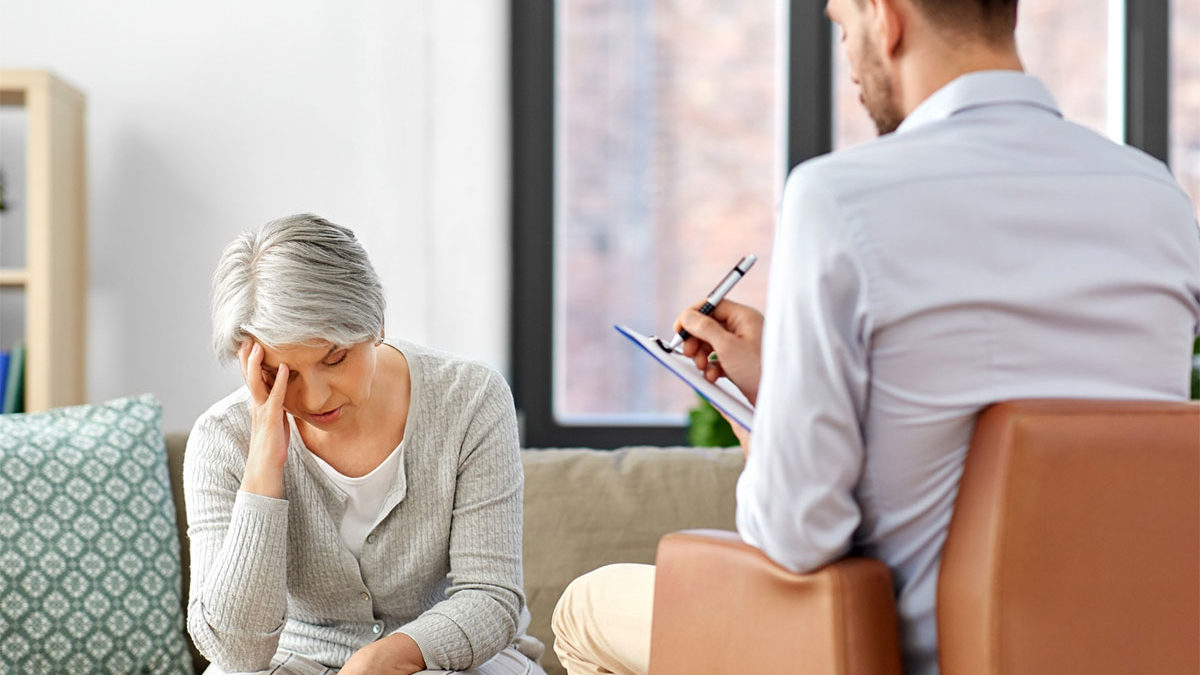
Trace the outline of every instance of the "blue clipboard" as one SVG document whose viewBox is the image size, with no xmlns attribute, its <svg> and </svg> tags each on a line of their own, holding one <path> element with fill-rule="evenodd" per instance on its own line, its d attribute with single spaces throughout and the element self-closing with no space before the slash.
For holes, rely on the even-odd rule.
<svg viewBox="0 0 1200 675">
<path fill-rule="evenodd" d="M 754 418 L 754 409 L 740 392 L 731 384 L 721 380 L 716 384 L 709 382 L 691 359 L 678 353 L 665 351 L 658 344 L 656 338 L 639 334 L 626 326 L 614 325 L 615 329 L 641 348 L 658 362 L 686 383 L 715 407 L 747 430 L 752 430 Z"/>
</svg>

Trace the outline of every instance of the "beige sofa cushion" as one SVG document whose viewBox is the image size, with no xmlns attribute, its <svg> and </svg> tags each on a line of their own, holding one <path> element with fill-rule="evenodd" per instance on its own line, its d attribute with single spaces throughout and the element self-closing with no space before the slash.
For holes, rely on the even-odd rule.
<svg viewBox="0 0 1200 675">
<path fill-rule="evenodd" d="M 547 644 L 547 653 L 541 662 L 550 675 L 563 672 L 552 649 L 551 614 L 566 585 L 582 574 L 612 562 L 653 563 L 659 538 L 671 531 L 694 528 L 734 529 L 735 484 L 744 462 L 740 449 L 712 449 L 635 447 L 612 451 L 582 450 L 525 450 L 523 456 L 525 470 L 524 569 L 527 599 L 533 618 L 530 632 Z"/>
</svg>

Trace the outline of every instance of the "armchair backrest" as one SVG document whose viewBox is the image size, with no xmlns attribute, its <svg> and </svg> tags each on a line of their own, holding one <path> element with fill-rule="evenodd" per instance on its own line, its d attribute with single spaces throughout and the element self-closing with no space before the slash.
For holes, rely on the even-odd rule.
<svg viewBox="0 0 1200 675">
<path fill-rule="evenodd" d="M 980 415 L 967 458 L 941 564 L 938 591 L 939 656 L 943 675 L 1031 675 L 1067 673 L 1200 673 L 1200 405 L 1192 402 L 1014 401 L 995 405 Z"/>
</svg>

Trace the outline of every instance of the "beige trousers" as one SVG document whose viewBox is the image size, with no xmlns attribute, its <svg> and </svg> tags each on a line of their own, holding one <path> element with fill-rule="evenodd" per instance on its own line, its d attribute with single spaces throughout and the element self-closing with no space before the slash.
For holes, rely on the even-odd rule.
<svg viewBox="0 0 1200 675">
<path fill-rule="evenodd" d="M 561 663 L 570 675 L 647 675 L 649 662 L 655 571 L 654 565 L 616 564 L 603 567 L 580 577 L 569 585 L 556 606 L 552 620 L 552 628 L 555 635 L 554 649 Z"/>
</svg>

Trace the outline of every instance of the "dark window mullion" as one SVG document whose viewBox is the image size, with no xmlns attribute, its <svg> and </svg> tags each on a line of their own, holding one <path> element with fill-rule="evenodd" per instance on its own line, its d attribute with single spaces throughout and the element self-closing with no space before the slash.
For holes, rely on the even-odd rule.
<svg viewBox="0 0 1200 675">
<path fill-rule="evenodd" d="M 544 421 L 535 411 L 549 410 L 549 396 L 551 333 L 548 323 L 553 304 L 552 289 L 553 163 L 554 21 L 553 3 L 527 0 L 513 0 L 510 18 L 511 62 L 511 153 L 513 188 L 511 209 L 512 247 L 511 360 L 513 393 L 524 422 L 525 437 L 529 439 L 531 426 L 539 433 Z"/>
<path fill-rule="evenodd" d="M 1169 126 L 1170 0 L 1125 0 L 1126 78 L 1125 108 L 1126 112 L 1126 142 L 1165 162 L 1168 160 Z"/>
<path fill-rule="evenodd" d="M 833 110 L 832 83 L 831 24 L 824 12 L 826 0 L 790 0 L 788 25 L 786 162 L 788 170 L 808 159 L 830 152 L 832 145 L 832 118 Z"/>
</svg>

